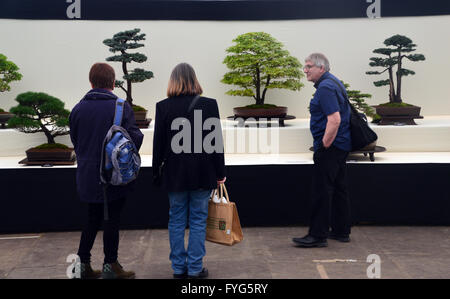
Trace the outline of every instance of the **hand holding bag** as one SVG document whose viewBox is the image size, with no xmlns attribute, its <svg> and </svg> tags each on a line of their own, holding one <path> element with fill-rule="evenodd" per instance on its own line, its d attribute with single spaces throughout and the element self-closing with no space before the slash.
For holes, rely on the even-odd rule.
<svg viewBox="0 0 450 299">
<path fill-rule="evenodd" d="M 226 188 L 224 184 L 220 184 L 218 189 L 217 189 L 212 193 L 211 198 L 220 191 L 218 195 L 219 199 L 223 198 L 224 193 L 225 195 L 226 203 L 221 202 L 217 203 L 210 199 L 208 207 L 208 213 L 206 235 L 206 240 L 209 241 L 230 246 L 240 242 L 243 240 L 243 234 L 235 202 L 230 202 Z"/>
</svg>

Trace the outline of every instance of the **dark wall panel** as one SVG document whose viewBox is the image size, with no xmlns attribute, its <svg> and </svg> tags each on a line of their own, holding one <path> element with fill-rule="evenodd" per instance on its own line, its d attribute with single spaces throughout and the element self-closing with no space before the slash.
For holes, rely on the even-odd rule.
<svg viewBox="0 0 450 299">
<path fill-rule="evenodd" d="M 367 18 L 367 8 L 373 4 L 363 0 L 233 0 L 225 1 L 203 0 L 166 0 L 162 1 L 146 0 L 72 0 L 74 3 L 66 3 L 66 0 L 0 0 L 0 18 L 21 19 L 56 19 L 65 20 L 69 19 L 67 12 L 68 7 L 75 7 L 75 2 L 79 3 L 80 19 L 85 20 L 274 20 L 297 19 L 346 18 Z M 445 15 L 450 14 L 450 0 L 372 0 L 381 2 L 381 17 Z"/>
</svg>

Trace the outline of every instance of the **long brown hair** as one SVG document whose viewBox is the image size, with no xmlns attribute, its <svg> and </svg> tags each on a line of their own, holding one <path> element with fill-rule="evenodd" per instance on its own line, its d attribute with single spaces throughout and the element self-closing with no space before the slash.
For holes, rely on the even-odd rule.
<svg viewBox="0 0 450 299">
<path fill-rule="evenodd" d="M 182 95 L 199 95 L 203 93 L 203 91 L 198 81 L 194 70 L 190 64 L 186 63 L 180 63 L 172 71 L 168 85 L 167 94 L 168 97 L 172 97 Z"/>
</svg>

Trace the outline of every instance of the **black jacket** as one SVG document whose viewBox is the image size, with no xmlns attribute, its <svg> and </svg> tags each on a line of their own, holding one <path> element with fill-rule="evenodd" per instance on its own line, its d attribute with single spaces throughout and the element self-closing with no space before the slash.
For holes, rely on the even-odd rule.
<svg viewBox="0 0 450 299">
<path fill-rule="evenodd" d="M 117 96 L 107 90 L 101 89 L 91 89 L 86 95 L 72 110 L 69 118 L 70 124 L 70 135 L 77 157 L 77 170 L 76 175 L 78 195 L 81 201 L 93 203 L 99 203 L 103 202 L 103 197 L 102 188 L 100 184 L 100 169 L 101 153 L 104 139 L 113 122 L 115 111 L 115 107 Z M 125 103 L 122 123 L 122 127 L 126 129 L 138 149 L 140 148 L 143 140 L 143 135 L 135 123 L 134 114 L 130 105 Z M 108 200 L 114 200 L 126 196 L 131 186 L 131 184 L 126 186 L 108 186 Z"/>
<path fill-rule="evenodd" d="M 165 160 L 161 179 L 162 187 L 171 192 L 191 191 L 201 189 L 213 189 L 217 187 L 217 180 L 225 177 L 224 153 L 222 131 L 217 103 L 215 99 L 200 97 L 191 112 L 187 113 L 194 96 L 177 96 L 160 101 L 156 105 L 155 128 L 153 140 L 153 161 L 152 165 L 154 176 L 158 176 L 159 166 Z M 189 125 L 178 125 L 175 130 L 171 129 L 172 123 L 177 124 L 176 118 L 186 118 L 189 122 L 191 130 L 190 140 L 180 137 L 183 131 L 187 132 Z M 185 145 L 190 143 L 190 150 L 176 153 L 171 145 L 172 140 L 178 140 L 177 144 Z M 208 144 L 220 149 L 211 153 L 211 150 L 205 150 L 204 146 L 199 147 L 199 139 L 202 145 L 205 137 Z M 213 118 L 216 122 L 210 129 L 204 130 L 200 129 L 208 118 Z M 195 125 L 194 116 L 201 113 L 201 119 L 197 118 L 197 125 Z M 195 146 L 196 136 L 197 131 L 197 146 Z"/>
</svg>

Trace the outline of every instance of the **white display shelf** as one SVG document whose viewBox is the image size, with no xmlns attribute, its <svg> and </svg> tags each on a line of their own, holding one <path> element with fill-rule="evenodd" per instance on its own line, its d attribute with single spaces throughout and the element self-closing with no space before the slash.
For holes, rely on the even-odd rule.
<svg viewBox="0 0 450 299">
<path fill-rule="evenodd" d="M 272 149 L 272 153 L 287 154 L 297 154 L 301 153 L 310 154 L 309 149 L 312 145 L 313 141 L 309 128 L 309 119 L 294 119 L 286 122 L 286 127 L 257 128 L 253 127 L 247 128 L 236 127 L 237 121 L 223 120 L 222 123 L 226 154 L 263 154 L 268 152 L 260 144 L 266 145 Z M 450 116 L 428 116 L 424 119 L 417 120 L 418 126 L 384 126 L 370 125 L 379 136 L 377 144 L 386 148 L 388 153 L 423 152 L 450 152 Z M 44 133 L 28 134 L 22 133 L 12 129 L 0 130 L 0 157 L 17 156 L 24 155 L 25 150 L 46 142 Z M 154 125 L 153 121 L 148 129 L 142 129 L 144 140 L 140 151 L 141 155 L 152 155 Z M 58 136 L 55 141 L 71 146 L 70 136 Z M 271 138 L 276 138 L 278 146 L 272 147 Z M 256 144 L 256 147 L 250 147 L 250 144 Z"/>
</svg>

